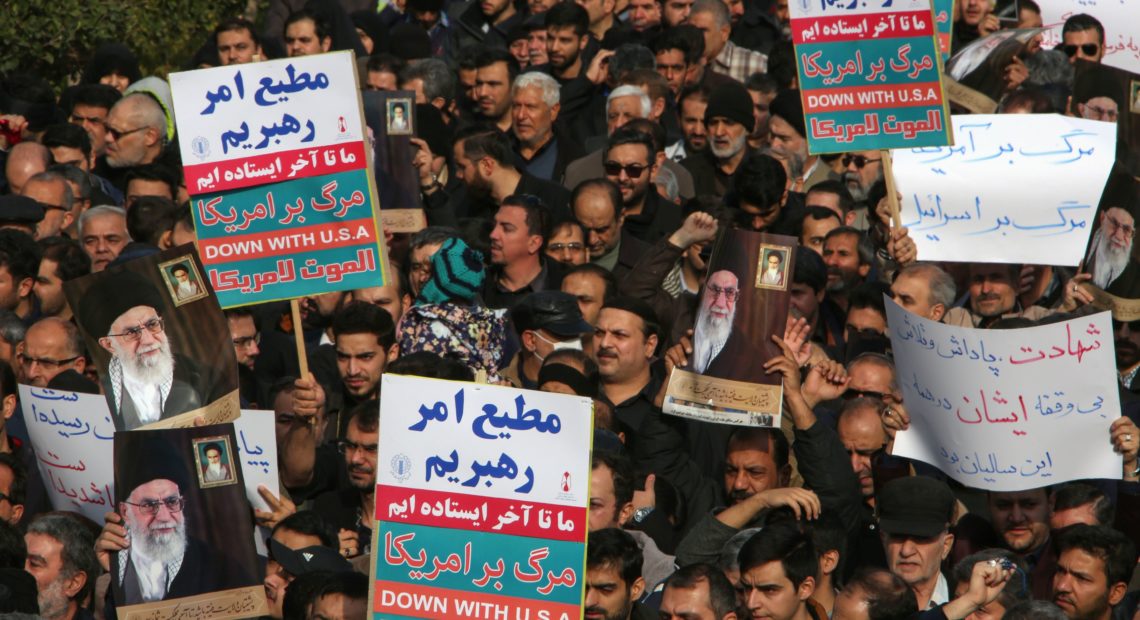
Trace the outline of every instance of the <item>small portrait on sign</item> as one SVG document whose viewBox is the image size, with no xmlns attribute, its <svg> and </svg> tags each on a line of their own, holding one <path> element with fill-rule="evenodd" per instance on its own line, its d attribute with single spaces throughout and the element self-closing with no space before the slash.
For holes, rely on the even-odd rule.
<svg viewBox="0 0 1140 620">
<path fill-rule="evenodd" d="M 1132 80 L 1130 83 L 1129 97 L 1130 107 L 1130 112 L 1136 114 L 1140 114 L 1140 80 Z"/>
<path fill-rule="evenodd" d="M 756 286 L 758 288 L 781 290 L 787 290 L 788 257 L 789 248 L 764 244 L 761 247 L 759 263 L 757 267 Z"/>
<path fill-rule="evenodd" d="M 387 131 L 387 135 L 410 135 L 413 133 L 412 122 L 412 100 L 404 98 L 387 99 L 386 121 Z"/>
<path fill-rule="evenodd" d="M 159 264 L 162 275 L 176 307 L 191 302 L 207 297 L 207 292 L 193 260 L 187 255 Z"/>
<path fill-rule="evenodd" d="M 196 462 L 200 488 L 208 488 L 237 483 L 233 460 L 228 437 L 223 436 L 195 438 L 192 442 Z"/>
</svg>

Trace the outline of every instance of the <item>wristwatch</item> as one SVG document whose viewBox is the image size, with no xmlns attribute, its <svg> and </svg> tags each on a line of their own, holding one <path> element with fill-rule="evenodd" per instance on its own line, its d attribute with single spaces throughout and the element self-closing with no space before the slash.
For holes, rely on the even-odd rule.
<svg viewBox="0 0 1140 620">
<path fill-rule="evenodd" d="M 427 185 L 421 185 L 421 191 L 425 193 L 434 189 L 439 189 L 441 185 L 438 179 L 438 174 L 431 174 L 431 182 Z"/>
<path fill-rule="evenodd" d="M 635 523 L 641 523 L 653 512 L 654 508 L 653 506 L 639 508 L 635 511 L 632 518 Z"/>
</svg>

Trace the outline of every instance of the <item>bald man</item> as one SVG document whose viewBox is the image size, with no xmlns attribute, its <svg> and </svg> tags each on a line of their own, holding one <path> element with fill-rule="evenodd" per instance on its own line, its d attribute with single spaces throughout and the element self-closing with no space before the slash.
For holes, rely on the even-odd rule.
<svg viewBox="0 0 1140 620">
<path fill-rule="evenodd" d="M 166 136 L 166 117 L 160 104 L 151 96 L 141 93 L 133 93 L 123 98 L 114 105 L 109 113 L 105 123 L 107 144 L 106 161 L 112 168 L 122 168 L 152 163 L 160 157 L 165 146 Z"/>
<path fill-rule="evenodd" d="M 11 194 L 20 194 L 24 186 L 31 177 L 45 171 L 50 164 L 51 158 L 49 150 L 42 145 L 34 142 L 22 142 L 12 147 L 9 152 L 5 167 L 5 174 Z"/>
</svg>

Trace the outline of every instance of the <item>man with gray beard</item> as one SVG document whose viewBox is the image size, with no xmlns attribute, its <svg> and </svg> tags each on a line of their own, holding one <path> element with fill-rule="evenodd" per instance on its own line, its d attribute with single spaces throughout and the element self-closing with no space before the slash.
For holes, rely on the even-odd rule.
<svg viewBox="0 0 1140 620">
<path fill-rule="evenodd" d="M 1092 274 L 1092 283 L 1103 289 L 1107 289 L 1122 273 L 1129 264 L 1135 230 L 1135 221 L 1132 214 L 1120 207 L 1110 207 L 1101 212 L 1099 219 L 1099 226 L 1093 237 L 1085 267 L 1088 272 Z"/>
<path fill-rule="evenodd" d="M 741 293 L 738 276 L 727 268 L 713 272 L 707 279 L 701 299 L 701 304 L 695 324 L 692 363 L 695 372 L 721 378 L 743 381 L 757 381 L 763 373 L 760 350 L 752 343 L 747 334 L 734 329 L 735 314 Z"/>
<path fill-rule="evenodd" d="M 117 430 L 130 430 L 203 407 L 204 386 L 210 385 L 191 361 L 172 352 L 161 313 L 168 305 L 156 287 L 145 276 L 129 271 L 123 271 L 113 276 L 101 279 L 89 288 L 77 313 L 81 326 L 111 355 L 106 374 L 102 379 L 104 390 L 110 403 Z"/>
<path fill-rule="evenodd" d="M 133 467 L 119 473 L 126 499 L 119 502 L 115 512 L 108 513 L 103 530 L 95 544 L 96 556 L 112 578 L 112 603 L 117 607 L 174 599 L 226 589 L 226 560 L 205 542 L 188 534 L 186 520 L 190 473 L 174 446 L 159 438 L 141 444 L 132 457 L 134 463 L 146 463 L 146 467 Z"/>
<path fill-rule="evenodd" d="M 741 84 L 735 81 L 718 86 L 710 93 L 704 115 L 704 122 L 707 129 L 708 149 L 691 155 L 681 162 L 692 174 L 698 195 L 709 195 L 722 198 L 731 190 L 736 173 L 752 152 L 746 141 L 755 124 L 755 115 L 753 101 L 747 89 Z"/>
</svg>

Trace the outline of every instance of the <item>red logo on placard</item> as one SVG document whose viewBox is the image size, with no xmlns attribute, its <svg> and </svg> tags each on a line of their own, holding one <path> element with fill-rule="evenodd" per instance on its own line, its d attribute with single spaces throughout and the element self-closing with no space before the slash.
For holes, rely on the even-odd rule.
<svg viewBox="0 0 1140 620">
<path fill-rule="evenodd" d="M 564 472 L 562 477 L 561 486 L 562 491 L 567 493 L 570 492 L 571 486 L 571 478 L 569 472 Z"/>
</svg>

